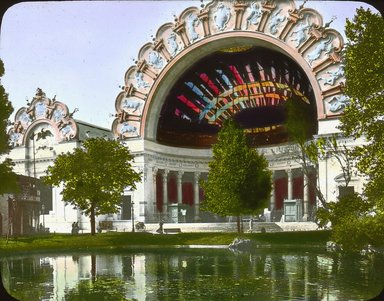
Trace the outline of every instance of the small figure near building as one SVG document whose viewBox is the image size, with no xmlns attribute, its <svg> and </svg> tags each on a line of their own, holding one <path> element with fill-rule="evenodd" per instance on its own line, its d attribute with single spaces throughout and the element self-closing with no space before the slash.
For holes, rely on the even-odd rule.
<svg viewBox="0 0 384 301">
<path fill-rule="evenodd" d="M 162 234 L 163 234 L 163 226 L 164 222 L 162 220 L 161 222 L 160 220 L 159 227 L 156 231 L 157 233 Z"/>
<path fill-rule="evenodd" d="M 74 222 L 73 224 L 72 222 L 72 229 L 71 233 L 74 234 L 78 234 L 80 229 L 79 224 L 78 226 L 78 222 Z"/>
<path fill-rule="evenodd" d="M 254 218 L 250 217 L 249 224 L 249 232 L 252 233 L 253 231 L 253 219 Z"/>
</svg>

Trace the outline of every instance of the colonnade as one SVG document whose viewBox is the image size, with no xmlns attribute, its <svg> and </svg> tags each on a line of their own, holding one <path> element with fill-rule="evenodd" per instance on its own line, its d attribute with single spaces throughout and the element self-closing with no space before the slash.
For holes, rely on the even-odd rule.
<svg viewBox="0 0 384 301">
<path fill-rule="evenodd" d="M 170 205 L 168 184 L 170 179 L 171 173 L 174 173 L 176 176 L 176 188 L 177 204 L 181 206 L 186 203 L 183 203 L 183 183 L 187 183 L 182 180 L 189 177 L 189 182 L 192 182 L 193 188 L 193 204 L 188 205 L 193 205 L 194 215 L 194 221 L 200 221 L 200 188 L 199 183 L 202 173 L 199 171 L 189 171 L 177 170 L 163 169 L 153 168 L 152 175 L 153 175 L 152 194 L 154 200 L 154 204 L 158 204 L 157 194 L 158 184 L 158 176 L 161 175 L 162 180 L 161 184 L 162 188 L 162 208 L 156 208 L 163 214 L 167 214 L 169 205 Z"/>
<path fill-rule="evenodd" d="M 179 209 L 186 205 L 190 206 L 189 210 L 193 209 L 193 221 L 198 221 L 201 219 L 200 212 L 201 193 L 199 183 L 200 179 L 206 176 L 206 172 L 196 171 L 187 171 L 183 170 L 152 168 L 153 181 L 151 190 L 152 190 L 153 207 L 152 210 L 154 215 L 158 214 L 167 215 L 169 212 L 169 207 L 179 205 Z M 302 171 L 301 167 L 295 167 L 293 168 L 272 170 L 272 187 L 269 210 L 273 212 L 277 210 L 281 210 L 285 199 L 289 200 L 300 199 L 302 203 L 302 211 L 303 215 L 300 217 L 302 221 L 309 221 L 310 211 L 311 199 L 311 192 L 310 177 Z M 185 183 L 192 183 L 193 190 L 187 192 L 183 191 Z M 283 186 L 276 187 L 278 179 L 283 180 Z M 176 186 L 170 189 L 170 183 L 172 177 Z M 186 203 L 186 192 L 193 195 L 187 195 L 188 200 Z M 190 222 L 192 216 L 189 212 Z M 173 193 L 173 198 L 169 195 Z"/>
<path fill-rule="evenodd" d="M 310 214 L 310 208 L 311 198 L 310 194 L 311 188 L 315 188 L 314 184 L 312 187 L 310 181 L 315 181 L 315 179 L 310 179 L 306 173 L 299 167 L 280 170 L 272 170 L 272 188 L 269 208 L 271 212 L 277 209 L 276 206 L 277 197 L 276 194 L 276 180 L 280 178 L 286 178 L 287 180 L 286 194 L 283 199 L 292 200 L 299 198 L 294 195 L 295 186 L 294 181 L 294 175 L 302 177 L 303 183 L 302 188 L 303 190 L 300 194 L 300 198 L 303 203 L 303 212 L 302 221 L 308 221 Z"/>
</svg>

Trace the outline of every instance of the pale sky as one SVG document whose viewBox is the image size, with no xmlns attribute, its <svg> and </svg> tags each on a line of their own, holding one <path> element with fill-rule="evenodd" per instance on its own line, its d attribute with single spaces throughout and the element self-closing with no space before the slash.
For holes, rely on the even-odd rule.
<svg viewBox="0 0 384 301">
<path fill-rule="evenodd" d="M 56 99 L 68 105 L 69 110 L 79 109 L 74 118 L 110 129 L 114 118 L 108 115 L 115 113 L 115 100 L 124 83 L 124 74 L 137 58 L 138 52 L 143 45 L 152 41 L 152 37 L 163 23 L 173 22 L 173 15 L 178 15 L 186 8 L 192 6 L 200 7 L 201 1 L 152 1 L 65 1 L 43 2 L 23 2 L 10 7 L 3 16 L 0 37 L 0 58 L 4 61 L 5 73 L 1 81 L 16 112 L 20 108 L 26 105 L 26 99 L 32 100 L 38 87 L 46 93 L 47 97 L 52 98 L 56 95 Z M 362 2 L 346 1 L 312 1 L 307 2 L 304 6 L 316 9 L 323 15 L 324 23 L 329 21 L 334 15 L 338 18 L 330 25 L 344 35 L 344 27 L 346 18 L 352 19 L 357 7 L 363 6 L 377 12 L 375 8 Z"/>
</svg>

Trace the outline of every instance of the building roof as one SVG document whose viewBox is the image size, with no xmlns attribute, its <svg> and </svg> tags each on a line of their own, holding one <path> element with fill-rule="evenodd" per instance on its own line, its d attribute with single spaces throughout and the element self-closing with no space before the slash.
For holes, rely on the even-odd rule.
<svg viewBox="0 0 384 301">
<path fill-rule="evenodd" d="M 99 137 L 109 139 L 113 139 L 113 136 L 111 130 L 79 120 L 75 119 L 76 124 L 77 123 L 79 130 L 78 135 L 78 139 L 81 141 L 85 140 L 89 138 L 94 138 Z"/>
</svg>

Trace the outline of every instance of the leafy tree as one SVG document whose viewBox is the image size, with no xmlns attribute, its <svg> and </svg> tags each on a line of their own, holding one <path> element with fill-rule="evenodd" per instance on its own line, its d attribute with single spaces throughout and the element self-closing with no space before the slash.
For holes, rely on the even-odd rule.
<svg viewBox="0 0 384 301">
<path fill-rule="evenodd" d="M 381 33 L 384 26 L 384 19 L 379 15 L 361 8 L 356 11 L 353 20 L 347 20 L 346 29 L 347 43 L 345 51 L 346 94 L 350 97 L 350 103 L 345 110 L 341 120 L 340 128 L 344 134 L 367 142 L 355 147 L 351 156 L 355 160 L 357 169 L 367 179 L 362 196 L 359 196 L 362 203 L 366 205 L 363 211 L 356 207 L 348 208 L 350 216 L 354 217 L 353 222 L 344 225 L 337 221 L 333 227 L 334 239 L 345 245 L 349 245 L 351 240 L 350 233 L 366 233 L 355 238 L 354 246 L 360 246 L 367 243 L 374 244 L 383 240 L 382 233 L 384 233 L 384 193 L 382 186 L 384 179 L 384 125 L 383 121 L 384 113 L 384 37 Z"/>
<path fill-rule="evenodd" d="M 13 170 L 14 163 L 9 158 L 1 159 L 1 155 L 7 154 L 10 150 L 9 139 L 8 135 L 6 131 L 7 126 L 9 117 L 13 111 L 13 108 L 11 104 L 8 99 L 8 95 L 5 91 L 4 87 L 0 83 L 0 177 L 1 181 L 0 190 L 0 195 L 9 192 L 15 192 L 18 190 L 17 183 L 16 175 Z M 4 74 L 4 66 L 2 61 L 0 59 L 0 79 Z"/>
<path fill-rule="evenodd" d="M 384 221 L 384 215 L 380 214 L 380 215 L 373 214 L 372 209 L 373 205 L 372 201 L 356 193 L 340 197 L 338 201 L 329 203 L 329 211 L 319 210 L 317 214 L 319 219 L 323 221 L 329 221 L 332 225 L 332 240 L 342 246 L 345 251 L 358 251 L 360 250 L 369 244 L 374 247 L 382 247 L 382 243 L 384 240 L 384 233 L 382 225 Z"/>
<path fill-rule="evenodd" d="M 296 158 L 302 166 L 303 173 L 309 178 L 313 168 L 318 171 L 318 160 L 319 156 L 322 152 L 323 141 L 321 140 L 315 141 L 312 136 L 313 119 L 311 114 L 309 114 L 308 105 L 300 100 L 294 98 L 289 100 L 285 103 L 286 117 L 285 125 L 287 129 L 290 139 L 295 143 L 296 143 L 299 149 L 299 153 Z M 318 199 L 324 208 L 327 208 L 327 202 L 323 194 L 320 189 L 319 185 L 311 181 L 309 183 L 315 191 L 317 199 Z"/>
<path fill-rule="evenodd" d="M 222 216 L 238 216 L 238 230 L 240 233 L 240 216 L 244 214 L 254 214 L 267 207 L 270 196 L 271 188 L 271 173 L 268 169 L 268 164 L 265 158 L 254 149 L 248 146 L 246 142 L 246 137 L 243 131 L 233 120 L 229 119 L 224 122 L 223 127 L 219 133 L 217 142 L 213 147 L 213 158 L 209 165 L 209 171 L 207 180 L 200 183 L 204 190 L 205 198 L 200 209 L 215 213 Z"/>
<path fill-rule="evenodd" d="M 286 111 L 287 119 L 285 124 L 291 140 L 296 143 L 299 149 L 299 153 L 295 159 L 301 163 L 304 174 L 309 178 L 313 168 L 317 173 L 318 169 L 319 159 L 324 158 L 335 158 L 341 169 L 344 181 L 342 186 L 348 187 L 352 177 L 354 170 L 349 148 L 346 145 L 339 142 L 343 134 L 335 134 L 328 136 L 324 136 L 314 139 L 312 135 L 313 130 L 312 128 L 314 123 L 311 115 L 307 107 L 308 105 L 300 100 L 294 99 L 290 99 L 286 104 Z M 329 219 L 326 214 L 330 209 L 328 202 L 320 188 L 319 182 L 309 181 L 309 184 L 315 193 L 317 198 L 323 207 L 316 209 L 322 213 L 316 217 L 320 226 L 323 226 L 328 223 Z M 321 217 L 319 221 L 319 216 Z"/>
<path fill-rule="evenodd" d="M 56 159 L 53 166 L 48 167 L 47 172 L 47 176 L 42 179 L 47 184 L 58 186 L 62 183 L 63 189 L 61 193 L 65 202 L 69 203 L 83 210 L 85 214 L 90 217 L 91 227 L 91 233 L 95 235 L 95 216 L 100 214 L 117 213 L 121 200 L 121 196 L 125 188 L 129 186 L 133 189 L 136 189 L 136 182 L 141 181 L 141 174 L 133 170 L 131 163 L 133 157 L 127 148 L 122 145 L 117 141 L 107 140 L 100 138 L 92 138 L 85 141 L 81 147 L 74 150 L 74 152 L 59 155 Z"/>
<path fill-rule="evenodd" d="M 383 121 L 384 113 L 384 38 L 380 32 L 384 27 L 384 19 L 377 14 L 374 14 L 369 10 L 358 9 L 353 21 L 347 20 L 346 33 L 348 40 L 345 55 L 346 93 L 350 98 L 350 104 L 345 110 L 344 114 L 341 118 L 341 128 L 345 134 L 351 136 L 356 139 L 364 137 L 369 143 L 356 147 L 353 154 L 357 162 L 357 167 L 359 171 L 368 176 L 369 180 L 366 186 L 365 192 L 367 196 L 378 198 L 384 198 L 384 192 L 381 187 L 384 177 L 384 125 Z"/>
</svg>

